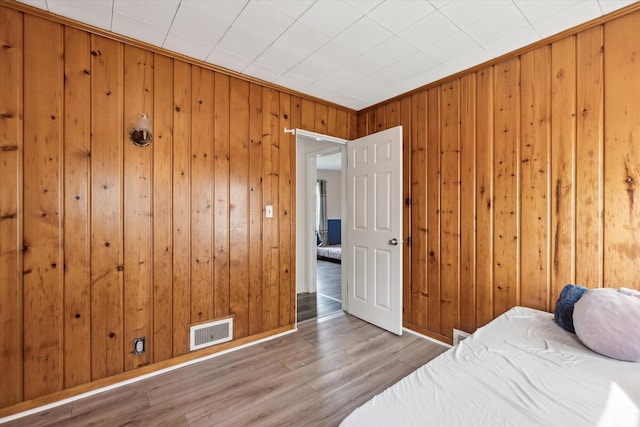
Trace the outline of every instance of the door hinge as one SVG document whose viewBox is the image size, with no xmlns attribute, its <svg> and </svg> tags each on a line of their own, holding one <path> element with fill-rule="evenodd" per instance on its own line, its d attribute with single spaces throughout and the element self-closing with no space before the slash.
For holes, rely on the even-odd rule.
<svg viewBox="0 0 640 427">
<path fill-rule="evenodd" d="M 406 198 L 405 202 L 406 206 L 411 206 L 412 201 L 411 198 Z"/>
<path fill-rule="evenodd" d="M 412 240 L 411 236 L 408 236 L 406 240 L 407 245 L 410 246 L 411 246 Z"/>
</svg>

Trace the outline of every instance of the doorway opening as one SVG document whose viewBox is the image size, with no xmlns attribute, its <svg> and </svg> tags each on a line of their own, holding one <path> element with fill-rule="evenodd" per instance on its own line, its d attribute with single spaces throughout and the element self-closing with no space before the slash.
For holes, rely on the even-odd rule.
<svg viewBox="0 0 640 427">
<path fill-rule="evenodd" d="M 344 252 L 341 257 L 341 304 L 344 311 L 398 335 L 402 335 L 402 251 L 404 242 L 402 236 L 402 125 L 350 141 L 340 139 L 296 129 L 296 293 L 317 293 L 318 240 L 329 239 L 330 232 L 327 218 L 326 231 L 317 224 L 316 199 L 318 195 L 318 158 L 341 152 L 343 161 L 341 167 L 341 216 L 340 239 Z"/>
<path fill-rule="evenodd" d="M 341 262 L 341 253 L 343 237 L 342 224 L 345 214 L 345 181 L 342 164 L 346 141 L 297 129 L 296 136 L 297 155 L 296 182 L 296 272 L 297 322 L 324 317 L 343 309 L 343 292 L 344 274 Z"/>
</svg>

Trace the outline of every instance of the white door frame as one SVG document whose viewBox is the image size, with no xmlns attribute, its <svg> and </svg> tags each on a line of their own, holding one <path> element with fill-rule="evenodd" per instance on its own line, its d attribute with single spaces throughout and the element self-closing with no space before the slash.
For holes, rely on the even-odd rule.
<svg viewBox="0 0 640 427">
<path fill-rule="evenodd" d="M 304 141 L 316 141 L 323 143 L 324 147 L 312 151 L 306 154 L 304 158 L 306 173 L 304 177 L 305 182 L 296 182 L 296 188 L 301 185 L 305 188 L 305 204 L 307 208 L 305 214 L 305 222 L 307 226 L 306 239 L 300 239 L 299 232 L 296 232 L 296 265 L 303 265 L 305 270 L 304 279 L 306 285 L 302 290 L 296 282 L 296 293 L 301 290 L 309 292 L 316 291 L 317 270 L 315 235 L 315 209 L 310 209 L 316 205 L 315 194 L 315 188 L 317 175 L 316 160 L 318 155 L 334 153 L 341 150 L 343 158 L 343 164 L 341 173 L 342 179 L 341 215 L 344 221 L 346 214 L 346 172 L 345 165 L 347 140 L 300 129 L 292 130 L 296 136 L 296 147 Z M 345 311 L 347 307 L 346 302 L 345 269 L 341 268 L 342 307 Z M 344 227 L 342 227 L 341 240 L 345 242 L 346 235 Z M 300 213 L 297 209 L 295 217 L 300 218 Z M 301 166 L 297 157 L 297 168 Z M 285 128 L 286 133 L 292 131 Z M 302 256 L 302 262 L 297 260 Z M 305 139 L 298 139 L 299 135 Z"/>
<path fill-rule="evenodd" d="M 305 141 L 312 141 L 332 143 L 333 146 L 319 147 L 307 153 L 304 157 L 306 173 L 304 178 L 306 182 L 302 184 L 296 180 L 296 192 L 299 184 L 304 185 L 306 212 L 305 218 L 306 228 L 305 233 L 307 237 L 301 244 L 305 246 L 300 248 L 301 242 L 299 237 L 296 233 L 296 262 L 299 267 L 298 256 L 303 253 L 305 272 L 304 278 L 308 291 L 317 291 L 317 272 L 315 227 L 316 205 L 316 183 L 317 173 L 316 162 L 318 155 L 334 153 L 338 151 L 342 151 L 343 159 L 341 171 L 342 191 L 342 198 L 341 215 L 343 223 L 341 231 L 342 248 L 349 248 L 349 238 L 348 227 L 344 224 L 349 224 L 347 196 L 347 166 L 350 161 L 348 153 L 348 141 L 346 140 L 299 129 L 295 129 L 296 139 L 296 148 L 301 141 L 297 137 L 302 135 Z M 342 257 L 341 279 L 342 305 L 343 310 L 349 312 L 348 302 L 349 298 L 348 268 L 351 257 L 349 250 L 343 250 Z M 400 323 L 391 329 L 381 324 L 379 326 L 401 335 L 402 331 L 401 307 L 400 309 Z M 400 244 L 400 251 L 402 244 L 402 228 L 400 224 L 397 240 Z M 398 133 L 397 128 L 392 128 L 382 133 Z M 399 204 L 402 205 L 402 191 L 400 190 L 396 196 L 400 198 Z M 301 160 L 296 149 L 296 165 Z M 400 288 L 399 303 L 402 308 L 402 293 Z M 296 205 L 296 217 L 301 217 Z M 298 291 L 297 274 L 296 275 L 296 292 Z M 337 148 L 335 143 L 340 144 L 342 148 Z M 402 261 L 400 261 L 400 277 L 402 266 Z M 400 142 L 402 137 L 401 126 L 400 131 Z M 296 307 L 296 324 L 297 322 L 297 305 Z M 402 213 L 398 218 L 402 221 Z M 400 183 L 403 181 L 400 174 Z M 400 160 L 402 154 L 400 149 Z"/>
</svg>

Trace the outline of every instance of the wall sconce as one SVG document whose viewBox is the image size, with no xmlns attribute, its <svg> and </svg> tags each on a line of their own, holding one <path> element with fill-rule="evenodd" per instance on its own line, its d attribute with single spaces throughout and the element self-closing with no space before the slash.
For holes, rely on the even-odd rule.
<svg viewBox="0 0 640 427">
<path fill-rule="evenodd" d="M 152 139 L 151 126 L 149 118 L 146 113 L 142 113 L 136 122 L 135 126 L 130 132 L 130 139 L 136 146 L 141 147 L 146 147 L 151 143 Z"/>
</svg>

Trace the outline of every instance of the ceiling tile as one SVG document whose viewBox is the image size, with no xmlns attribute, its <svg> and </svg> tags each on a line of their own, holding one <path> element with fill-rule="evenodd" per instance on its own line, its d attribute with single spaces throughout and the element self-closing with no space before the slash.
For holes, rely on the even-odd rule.
<svg viewBox="0 0 640 427">
<path fill-rule="evenodd" d="M 297 20 L 310 27 L 320 31 L 330 37 L 334 37 L 346 29 L 364 15 L 344 2 L 332 1 L 317 1 Z"/>
<path fill-rule="evenodd" d="M 162 46 L 168 31 L 166 27 L 163 28 L 141 20 L 136 19 L 129 15 L 124 15 L 114 11 L 113 20 L 112 31 L 116 33 L 120 34 L 158 46 Z"/>
<path fill-rule="evenodd" d="M 359 79 L 341 70 L 337 70 L 323 77 L 314 83 L 318 86 L 329 89 L 332 88 L 337 91 L 341 90 L 345 87 L 356 83 Z"/>
<path fill-rule="evenodd" d="M 104 29 L 111 30 L 112 8 L 112 0 L 88 0 L 80 2 L 76 0 L 57 0 L 47 2 L 50 12 L 57 14 L 82 22 Z"/>
<path fill-rule="evenodd" d="M 442 64 L 432 57 L 423 52 L 416 52 L 416 53 L 393 65 L 396 71 L 398 80 L 404 79 L 412 75 L 420 75 L 426 71 Z M 421 85 L 429 82 L 425 81 Z"/>
<path fill-rule="evenodd" d="M 287 50 L 292 54 L 305 57 L 309 56 L 316 51 L 330 40 L 328 37 L 319 31 L 309 27 L 301 23 L 297 22 L 292 25 L 275 41 L 274 45 Z"/>
<path fill-rule="evenodd" d="M 305 82 L 306 86 L 323 77 L 328 74 L 331 70 L 330 68 L 314 62 L 306 60 L 298 64 L 287 72 L 280 80 L 286 81 L 287 78 L 291 78 L 301 82 Z"/>
<path fill-rule="evenodd" d="M 561 11 L 553 15 L 539 21 L 533 22 L 533 26 L 542 37 L 547 37 L 579 24 L 601 16 L 601 12 L 599 6 L 593 2 L 585 2 L 584 4 L 580 4 Z"/>
<path fill-rule="evenodd" d="M 203 42 L 186 37 L 176 32 L 170 32 L 167 36 L 163 46 L 166 49 L 186 55 L 201 60 L 206 59 L 212 50 L 214 46 Z"/>
<path fill-rule="evenodd" d="M 230 28 L 216 47 L 223 49 L 228 52 L 236 52 L 247 58 L 252 60 L 258 57 L 269 45 L 272 41 L 271 39 L 263 38 L 251 33 L 239 29 L 235 27 Z"/>
<path fill-rule="evenodd" d="M 425 46 L 422 50 L 426 53 L 442 63 L 467 53 L 478 48 L 480 46 L 466 34 L 461 31 L 459 31 L 431 45 Z"/>
<path fill-rule="evenodd" d="M 323 99 L 329 100 L 339 105 L 347 106 L 353 106 L 351 108 L 358 110 L 370 105 L 372 104 L 367 100 L 354 97 L 338 91 L 327 89 L 316 84 L 312 84 L 305 88 L 304 93 Z"/>
<path fill-rule="evenodd" d="M 365 57 L 369 57 L 374 59 L 379 63 L 385 66 L 395 63 L 416 53 L 418 50 L 404 41 L 404 40 L 397 36 L 393 36 L 383 42 L 364 54 Z"/>
<path fill-rule="evenodd" d="M 383 2 L 383 0 L 346 0 L 345 2 L 353 7 L 359 11 L 363 14 L 366 14 Z"/>
<path fill-rule="evenodd" d="M 513 4 L 501 9 L 490 16 L 463 29 L 466 33 L 478 42 L 481 46 L 485 46 L 494 41 L 530 25 L 520 11 Z"/>
<path fill-rule="evenodd" d="M 295 20 L 299 18 L 314 2 L 316 0 L 257 0 L 261 3 L 271 8 L 276 10 L 285 15 Z"/>
<path fill-rule="evenodd" d="M 424 74 L 424 78 L 430 83 L 446 77 L 454 73 L 457 70 L 453 70 L 445 64 L 441 64 L 428 70 Z"/>
<path fill-rule="evenodd" d="M 460 28 L 466 28 L 473 24 L 491 16 L 502 9 L 513 4 L 511 0 L 456 0 L 448 3 L 438 10 Z M 534 1 L 526 0 L 534 3 Z"/>
<path fill-rule="evenodd" d="M 392 97 L 392 92 L 384 88 L 379 88 L 381 87 L 368 79 L 364 79 L 346 87 L 341 90 L 345 95 L 360 99 L 367 100 L 369 105 L 377 103 L 389 98 Z"/>
<path fill-rule="evenodd" d="M 537 32 L 531 27 L 527 26 L 527 27 L 514 31 L 507 35 L 487 45 L 485 50 L 491 55 L 487 60 L 495 58 L 540 40 L 541 38 Z"/>
<path fill-rule="evenodd" d="M 191 2 L 187 3 L 183 2 L 180 6 L 171 26 L 171 33 L 177 33 L 186 38 L 210 45 L 215 46 L 228 29 L 231 24 L 228 20 L 217 18 L 213 15 L 213 11 L 205 12 L 198 3 Z"/>
<path fill-rule="evenodd" d="M 49 10 L 47 5 L 46 0 L 17 0 L 21 3 L 22 3 L 38 8 L 45 10 Z"/>
<path fill-rule="evenodd" d="M 230 26 L 238 16 L 245 8 L 249 1 L 250 0 L 217 0 L 213 1 L 193 0 L 180 0 L 181 8 L 186 6 L 190 8 L 206 14 L 213 23 Z M 154 4 L 158 0 L 153 0 Z"/>
<path fill-rule="evenodd" d="M 600 6 L 603 13 L 606 14 L 636 2 L 636 0 L 598 0 Z"/>
<path fill-rule="evenodd" d="M 273 44 L 266 49 L 258 58 L 257 61 L 274 69 L 281 70 L 281 74 L 285 72 L 303 60 L 305 58 L 300 55 L 292 53 L 288 50 L 277 45 Z"/>
<path fill-rule="evenodd" d="M 360 53 L 352 49 L 340 45 L 332 41 L 330 41 L 315 52 L 309 58 L 316 62 L 324 64 L 333 69 L 338 68 L 360 56 Z"/>
<path fill-rule="evenodd" d="M 417 53 L 395 64 L 388 69 L 387 72 L 392 71 L 395 75 L 395 81 L 387 87 L 397 93 L 402 93 L 430 83 L 426 75 L 432 70 L 442 68 L 442 64 L 423 52 L 417 52 Z"/>
<path fill-rule="evenodd" d="M 234 23 L 234 28 L 254 35 L 267 40 L 273 40 L 282 34 L 294 21 L 292 18 L 262 3 L 253 2 L 249 2 L 238 17 Z"/>
<path fill-rule="evenodd" d="M 426 1 L 393 1 L 387 0 L 371 11 L 368 16 L 382 26 L 394 33 L 397 33 L 435 11 L 434 7 Z"/>
<path fill-rule="evenodd" d="M 535 2 L 531 2 L 530 0 L 514 0 L 515 4 L 528 20 L 532 23 L 536 22 L 584 2 L 585 0 L 539 0 Z M 597 3 L 593 0 L 586 0 L 595 3 Z"/>
<path fill-rule="evenodd" d="M 422 49 L 433 43 L 446 38 L 450 35 L 460 30 L 457 26 L 452 23 L 448 18 L 438 12 L 436 12 L 422 19 L 413 25 L 400 32 L 399 36 L 406 40 L 416 47 Z"/>
<path fill-rule="evenodd" d="M 362 53 L 366 52 L 375 46 L 392 36 L 390 32 L 379 25 L 367 17 L 363 17 L 335 38 L 335 42 L 347 47 L 358 51 Z"/>
<path fill-rule="evenodd" d="M 132 19 L 150 24 L 157 27 L 166 29 L 170 28 L 172 22 L 177 12 L 180 0 L 165 0 L 150 2 L 146 0 L 114 0 L 113 4 L 114 16 L 114 28 L 115 26 L 115 14 L 120 15 L 122 17 L 128 16 Z"/>
<path fill-rule="evenodd" d="M 293 90 L 301 92 L 306 93 L 306 89 L 311 83 L 303 75 L 301 78 L 296 74 L 290 73 L 292 72 L 288 72 L 276 79 L 273 83 L 279 85 L 284 86 L 286 83 L 286 87 Z"/>
<path fill-rule="evenodd" d="M 429 0 L 429 2 L 434 8 L 439 9 L 443 7 L 451 1 L 452 0 Z"/>
<path fill-rule="evenodd" d="M 496 55 L 489 51 L 485 49 L 477 49 L 469 52 L 463 55 L 453 59 L 447 62 L 447 65 L 452 69 L 461 71 L 481 64 L 499 55 Z M 530 31 L 532 31 L 530 27 L 526 28 Z M 495 43 L 501 42 L 500 40 Z"/>
<path fill-rule="evenodd" d="M 283 74 L 285 70 L 255 61 L 254 61 L 243 70 L 243 73 L 269 82 L 273 82 L 277 79 Z"/>
<path fill-rule="evenodd" d="M 235 71 L 240 72 L 245 68 L 251 63 L 251 59 L 249 59 L 231 52 L 229 52 L 217 46 L 206 59 L 206 63 L 207 62 Z"/>
<path fill-rule="evenodd" d="M 385 60 L 374 55 L 362 55 L 348 63 L 339 70 L 354 77 L 366 77 L 380 70 L 388 65 Z"/>
<path fill-rule="evenodd" d="M 396 67 L 392 66 L 389 66 L 378 71 L 372 75 L 368 78 L 371 82 L 384 87 L 389 87 L 397 84 L 398 80 L 398 75 Z"/>
</svg>

